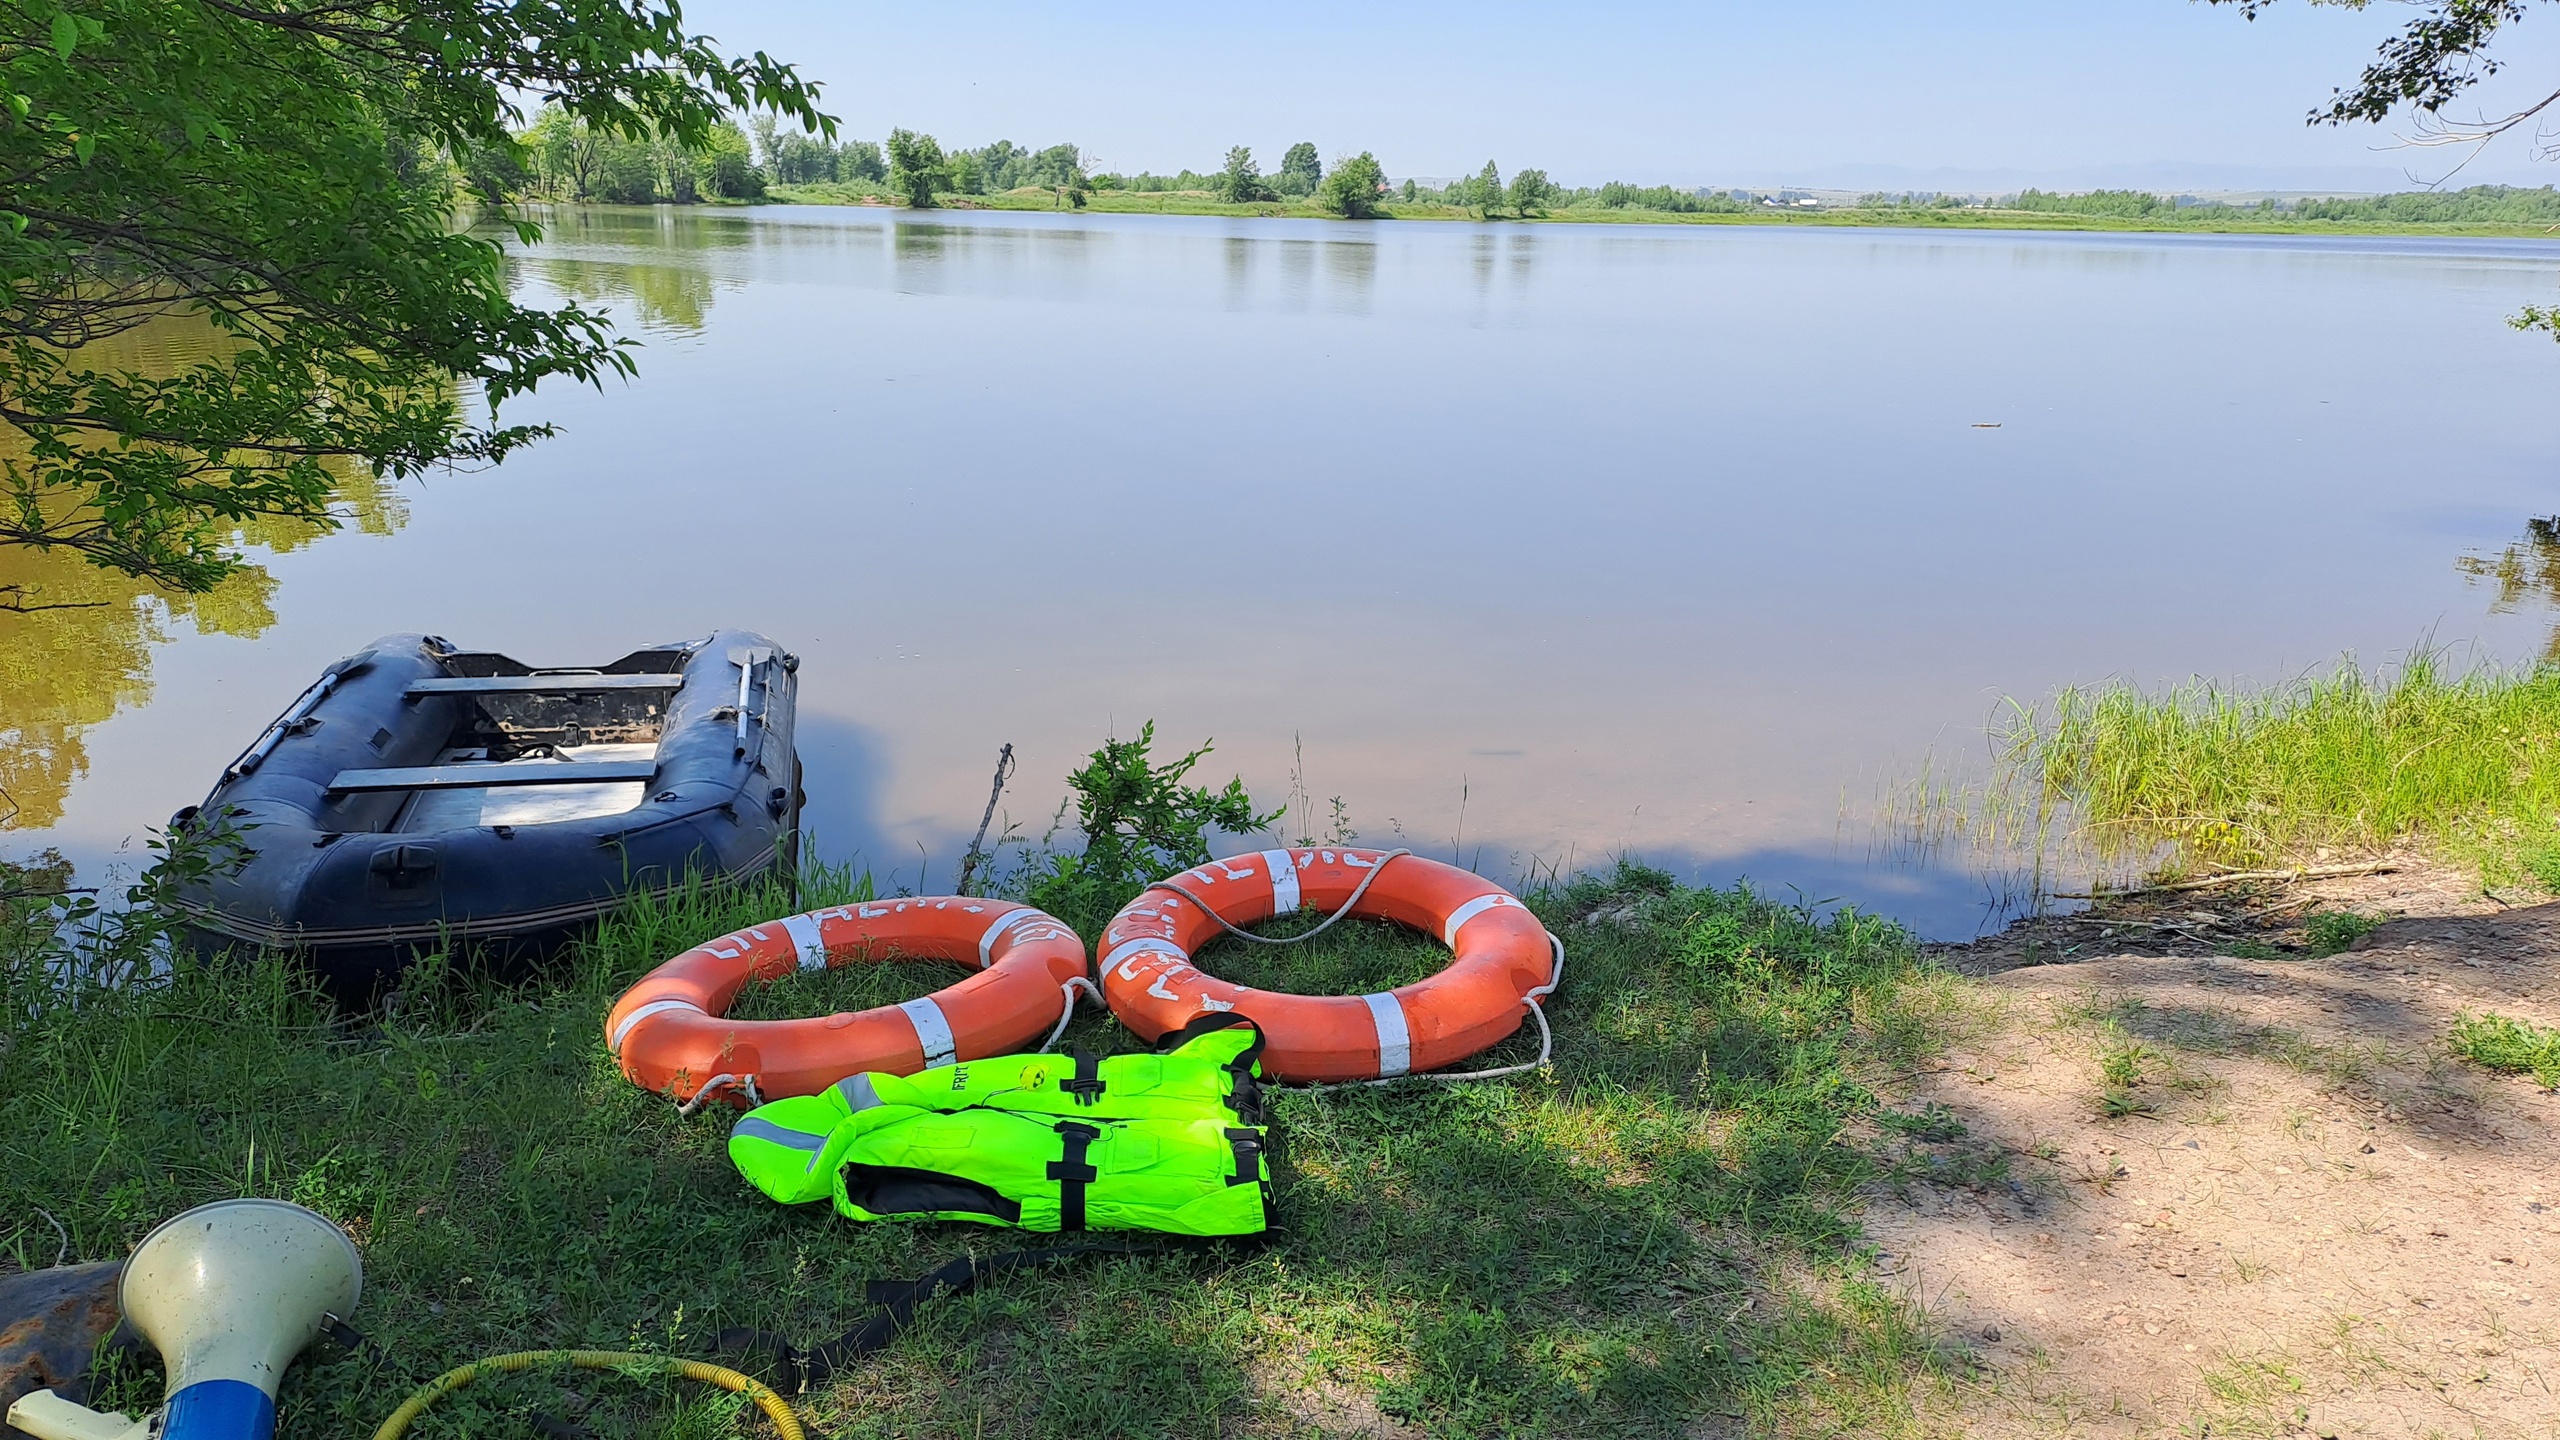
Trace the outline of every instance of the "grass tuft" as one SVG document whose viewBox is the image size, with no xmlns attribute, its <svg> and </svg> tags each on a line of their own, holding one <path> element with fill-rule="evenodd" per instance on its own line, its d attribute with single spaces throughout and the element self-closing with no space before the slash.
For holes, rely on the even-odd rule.
<svg viewBox="0 0 2560 1440">
<path fill-rule="evenodd" d="M 2342 953 L 2379 926 L 2380 918 L 2351 911 L 2319 911 L 2309 916 L 2304 924 L 2309 953 L 2316 957 Z"/>
<path fill-rule="evenodd" d="M 2466 1013 L 2457 1017 L 2452 1034 L 2452 1045 L 2457 1054 L 2485 1068 L 2502 1073 L 2530 1073 L 2545 1089 L 2560 1089 L 2560 1031 L 2492 1014 L 2474 1015 Z"/>
<path fill-rule="evenodd" d="M 2560 853 L 2560 666 L 2508 668 L 2484 664 L 2455 674 L 2442 651 L 2421 647 L 2396 668 L 2369 673 L 2349 661 L 2329 673 L 2262 690 L 2200 680 L 2154 692 L 2124 682 L 2065 691 L 2039 710 L 2019 710 L 2001 738 L 2011 775 L 2071 809 L 2101 859 L 2165 857 L 2167 870 L 2299 861 L 2324 846 L 2371 852 L 2409 841 L 2439 844 L 2492 864 L 2491 880 L 2521 871 L 2527 855 Z"/>
</svg>

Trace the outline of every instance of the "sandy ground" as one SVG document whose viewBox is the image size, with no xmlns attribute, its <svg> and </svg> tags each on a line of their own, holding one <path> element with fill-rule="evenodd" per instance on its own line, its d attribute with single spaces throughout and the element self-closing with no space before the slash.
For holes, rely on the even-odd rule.
<svg viewBox="0 0 2560 1440">
<path fill-rule="evenodd" d="M 2560 1096 L 2469 1066 L 2448 1051 L 2449 1027 L 2465 1009 L 2560 1025 L 2560 904 L 2510 908 L 2454 874 L 2419 866 L 2401 873 L 2250 893 L 2194 892 L 2069 920 L 2042 920 L 1942 958 L 1979 976 L 1968 1039 L 1912 1087 L 1911 1103 L 1944 1105 L 1966 1132 L 1929 1148 L 1941 1174 L 1876 1196 L 1866 1217 L 1885 1277 L 1922 1302 L 1976 1360 L 1975 1378 L 1943 1402 L 1953 1429 L 1984 1436 L 2310 1435 L 2560 1437 Z M 2324 907 L 2399 914 L 2344 953 L 2315 960 L 2299 953 L 2301 915 Z M 2111 1051 L 2142 1074 L 2106 1116 L 2100 1060 Z"/>
</svg>

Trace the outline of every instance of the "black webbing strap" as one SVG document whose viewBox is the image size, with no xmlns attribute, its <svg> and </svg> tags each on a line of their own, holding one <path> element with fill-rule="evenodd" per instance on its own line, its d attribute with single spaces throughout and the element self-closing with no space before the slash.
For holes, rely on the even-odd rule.
<svg viewBox="0 0 2560 1440">
<path fill-rule="evenodd" d="M 801 1352 L 778 1334 L 743 1327 L 721 1331 L 715 1344 L 721 1353 L 768 1360 L 767 1382 L 785 1397 L 825 1384 L 831 1376 L 888 1347 L 912 1322 L 920 1304 L 940 1296 L 965 1294 L 981 1280 L 1011 1271 L 1097 1255 L 1143 1255 L 1208 1249 L 1215 1242 L 1186 1237 L 1154 1237 L 1022 1250 L 980 1257 L 962 1256 L 912 1281 L 871 1281 L 866 1284 L 866 1302 L 877 1309 L 857 1329 Z"/>
<path fill-rule="evenodd" d="M 1209 1011 L 1195 1016 L 1180 1028 L 1169 1031 L 1158 1037 L 1152 1048 L 1155 1054 L 1166 1054 L 1203 1035 L 1238 1026 L 1249 1026 L 1257 1029 L 1257 1042 L 1247 1051 L 1248 1056 L 1258 1056 L 1262 1047 L 1257 1023 L 1248 1016 L 1236 1011 Z"/>
<path fill-rule="evenodd" d="M 1081 1049 L 1069 1052 L 1074 1065 L 1073 1077 L 1061 1083 L 1061 1089 L 1074 1096 L 1079 1105 L 1090 1106 L 1097 1102 L 1108 1086 L 1099 1076 L 1099 1062 L 1095 1056 Z"/>
<path fill-rule="evenodd" d="M 1263 1136 L 1261 1130 L 1229 1128 L 1222 1132 L 1233 1149 L 1236 1168 L 1227 1183 L 1231 1186 L 1257 1183 L 1261 1179 L 1259 1161 L 1263 1148 Z"/>
<path fill-rule="evenodd" d="M 1103 1133 L 1096 1127 L 1076 1122 L 1061 1122 L 1055 1128 L 1062 1140 L 1063 1152 L 1061 1159 L 1046 1166 L 1045 1176 L 1060 1183 L 1060 1231 L 1066 1234 L 1085 1230 L 1086 1185 L 1099 1178 L 1098 1168 L 1086 1162 L 1088 1148 Z"/>
<path fill-rule="evenodd" d="M 1250 1125 L 1262 1124 L 1262 1086 L 1254 1071 L 1267 1042 L 1264 1032 L 1252 1018 L 1240 1012 L 1209 1012 L 1199 1014 L 1180 1028 L 1161 1035 L 1152 1048 L 1157 1055 L 1167 1054 L 1204 1035 L 1236 1027 L 1249 1027 L 1256 1033 L 1253 1042 L 1223 1067 L 1231 1073 L 1232 1083 L 1229 1104 L 1239 1120 Z"/>
</svg>

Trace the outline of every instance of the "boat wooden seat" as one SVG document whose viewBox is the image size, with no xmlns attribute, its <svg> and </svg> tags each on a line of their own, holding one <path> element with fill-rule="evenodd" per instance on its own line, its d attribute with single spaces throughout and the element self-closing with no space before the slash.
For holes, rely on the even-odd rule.
<svg viewBox="0 0 2560 1440">
<path fill-rule="evenodd" d="M 404 699 L 441 694 L 570 694 L 652 690 L 672 692 L 683 687 L 684 675 L 678 674 L 545 674 L 474 677 L 440 677 L 417 680 L 405 687 Z"/>
<path fill-rule="evenodd" d="M 340 770 L 327 788 L 333 793 L 524 786 L 649 781 L 659 769 L 654 759 L 629 761 L 464 763 L 427 766 Z"/>
</svg>

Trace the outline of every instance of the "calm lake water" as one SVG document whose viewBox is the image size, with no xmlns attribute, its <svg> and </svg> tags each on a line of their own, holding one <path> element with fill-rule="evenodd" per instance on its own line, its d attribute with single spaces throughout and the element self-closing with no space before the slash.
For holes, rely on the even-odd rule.
<svg viewBox="0 0 2560 1440">
<path fill-rule="evenodd" d="M 1337 795 L 1357 833 L 1508 876 L 1630 852 L 1689 877 L 1855 900 L 1943 937 L 1971 934 L 2017 894 L 2006 860 L 1881 842 L 1870 821 L 1879 795 L 1919 771 L 1978 776 L 1999 700 L 2112 676 L 2282 678 L 2353 653 L 2379 663 L 2427 637 L 2511 659 L 2541 652 L 2551 622 L 2459 572 L 2555 508 L 2560 347 L 2503 323 L 2522 304 L 2560 297 L 2560 246 L 2516 242 L 1310 222 L 776 208 L 565 213 L 520 268 L 528 292 L 604 304 L 646 341 L 637 381 L 545 393 L 509 411 L 564 430 L 493 472 L 437 476 L 367 510 L 371 525 L 271 556 L 272 593 L 173 621 L 0 617 L 0 675 L 16 676 L 0 748 L 20 812 L 0 855 L 52 846 L 94 871 L 183 804 L 324 664 L 384 632 L 424 629 L 541 664 L 585 664 L 724 624 L 757 627 L 803 655 L 800 734 L 819 844 L 908 887 L 947 887 L 1006 741 L 1022 760 L 1005 812 L 1036 837 L 1084 750 L 1153 719 L 1163 743 L 1217 742 L 1206 772 L 1241 775 L 1266 802 L 1304 792 L 1326 834 Z"/>
</svg>

